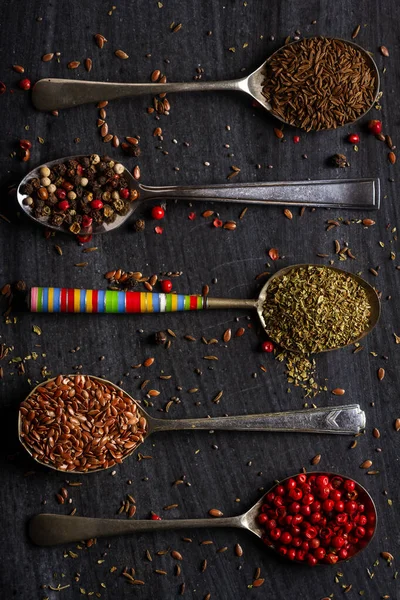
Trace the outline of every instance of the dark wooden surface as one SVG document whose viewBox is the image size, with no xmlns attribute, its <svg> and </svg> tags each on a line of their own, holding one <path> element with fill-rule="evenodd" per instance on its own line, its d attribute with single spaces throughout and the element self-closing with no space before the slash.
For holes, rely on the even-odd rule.
<svg viewBox="0 0 400 600">
<path fill-rule="evenodd" d="M 397 167 L 389 166 L 387 148 L 366 133 L 366 122 L 334 132 L 303 135 L 298 146 L 291 141 L 295 131 L 286 127 L 284 144 L 273 135 L 274 120 L 245 96 L 217 93 L 170 96 L 171 114 L 157 122 L 145 112 L 151 97 L 111 103 L 107 110 L 110 129 L 120 136 L 140 134 L 142 181 L 153 185 L 224 183 L 232 165 L 240 167 L 238 182 L 380 176 L 384 196 L 380 213 L 367 214 L 318 210 L 286 219 L 281 208 L 250 208 L 234 233 L 214 228 L 200 214 L 207 209 L 219 210 L 221 218 L 237 220 L 241 207 L 233 205 L 168 203 L 163 235 L 155 235 L 147 209 L 142 209 L 147 231 L 138 235 L 128 226 L 95 240 L 99 251 L 86 255 L 72 238 L 61 234 L 46 240 L 43 230 L 19 215 L 14 199 L 2 192 L 0 212 L 12 221 L 0 221 L 1 284 L 24 278 L 28 285 L 105 287 L 104 272 L 118 267 L 150 274 L 176 270 L 184 273 L 173 282 L 175 291 L 199 293 L 206 282 L 215 296 L 256 297 L 261 284 L 254 276 L 267 269 L 267 249 L 275 246 L 285 258 L 272 265 L 271 270 L 297 262 L 322 262 L 315 253 L 326 253 L 340 266 L 362 274 L 382 292 L 383 308 L 381 323 L 365 342 L 363 351 L 353 356 L 351 348 L 317 357 L 319 378 L 327 378 L 328 388 L 346 388 L 344 399 L 325 394 L 315 400 L 320 405 L 359 402 L 367 414 L 367 431 L 352 451 L 347 437 L 211 432 L 161 434 L 147 441 L 141 452 L 154 458 L 140 461 L 134 456 L 115 471 L 70 478 L 83 486 L 68 488 L 73 503 L 59 507 L 54 497 L 66 478 L 34 464 L 18 445 L 16 430 L 17 407 L 45 366 L 51 375 L 79 370 L 119 382 L 138 399 L 146 397 L 138 388 L 145 378 L 161 392 L 150 411 L 158 417 L 172 395 L 181 400 L 170 408 L 169 417 L 235 414 L 301 408 L 305 400 L 298 388 L 288 393 L 283 365 L 258 351 L 263 338 L 256 320 L 238 312 L 135 316 L 19 315 L 16 324 L 0 324 L 0 342 L 15 348 L 1 363 L 1 501 L 2 523 L 1 598 L 81 598 L 80 587 L 93 597 L 157 599 L 176 598 L 184 580 L 187 598 L 254 598 L 283 599 L 341 597 L 344 585 L 353 585 L 347 598 L 399 598 L 400 592 L 395 576 L 396 564 L 389 569 L 379 552 L 398 549 L 399 435 L 393 428 L 398 416 L 399 352 L 393 333 L 399 333 L 399 260 L 390 260 L 390 252 L 399 250 L 394 229 L 398 219 Z M 107 14 L 113 2 L 19 2 L 3 0 L 1 14 L 0 78 L 9 88 L 0 99 L 0 171 L 3 184 L 19 179 L 32 167 L 51 159 L 73 154 L 107 151 L 120 158 L 121 152 L 104 146 L 96 129 L 97 108 L 87 106 L 61 113 L 58 118 L 34 111 L 28 94 L 16 88 L 20 76 L 12 71 L 12 64 L 22 64 L 32 81 L 47 76 L 95 80 L 148 81 L 153 68 L 162 69 L 171 81 L 191 80 L 200 65 L 207 80 L 238 77 L 259 65 L 289 35 L 323 34 L 348 38 L 358 23 L 362 26 L 357 41 L 375 54 L 379 68 L 388 67 L 382 78 L 382 112 L 372 111 L 371 117 L 384 119 L 384 130 L 397 139 L 399 122 L 397 104 L 399 83 L 398 2 L 354 2 L 223 1 L 204 2 L 165 0 L 161 9 L 157 3 L 119 0 L 111 17 Z M 281 562 L 248 533 L 213 529 L 101 540 L 91 548 L 36 548 L 27 539 L 26 525 L 30 515 L 43 511 L 67 514 L 76 506 L 78 515 L 113 517 L 128 492 L 137 499 L 137 518 L 147 518 L 151 509 L 165 518 L 202 517 L 214 506 L 231 516 L 247 509 L 273 481 L 309 467 L 312 456 L 322 454 L 319 467 L 353 476 L 367 487 L 376 502 L 380 521 L 376 536 L 366 551 L 350 564 L 312 569 Z M 369 230 L 356 223 L 326 232 L 326 219 L 340 217 L 349 219 L 369 216 L 377 221 Z M 200 343 L 201 336 L 220 339 L 225 328 L 246 327 L 244 337 L 210 347 Z M 21 137 L 33 141 L 32 160 L 26 165 L 11 155 Z M 153 333 L 168 326 L 177 333 L 169 350 L 152 345 Z M 357 260 L 339 263 L 333 252 L 333 239 L 348 243 Z M 352 166 L 340 172 L 326 165 L 327 158 L 337 152 L 346 153 Z M 120 574 L 125 565 L 134 568 L 146 586 L 131 588 Z M 173 558 L 155 552 L 170 548 L 183 553 L 182 576 L 175 576 Z M 93 72 L 67 70 L 67 62 L 92 57 Z M 351 130 L 362 134 L 358 154 L 344 140 Z M 266 582 L 261 589 L 248 589 L 257 566 Z M 159 124 L 164 130 L 163 155 L 151 133 Z M 152 368 L 134 370 L 130 368 L 150 355 L 156 358 Z M 43 53 L 61 51 L 61 62 L 41 63 Z M 358 465 L 368 458 L 379 473 L 369 477 Z M 101 51 L 93 42 L 94 33 L 103 33 L 109 41 Z M 25 358 L 25 376 L 18 375 L 14 357 Z M 118 60 L 112 52 L 120 47 L 130 55 L 129 61 Z M 381 43 L 389 47 L 390 59 L 378 54 Z M 218 390 L 225 391 L 219 406 L 211 402 Z M 242 558 L 235 557 L 234 546 L 238 541 L 244 549 Z M 178 33 L 169 32 L 172 21 L 184 24 Z M 217 354 L 219 362 L 206 362 L 203 355 Z M 71 586 L 58 593 L 42 586 Z M 174 502 L 180 507 L 167 513 L 162 508 Z M 387 373 L 380 383 L 376 372 L 382 366 Z M 199 340 L 192 344 L 182 337 L 190 333 Z M 40 338 L 32 332 L 33 324 L 43 329 Z M 157 379 L 162 372 L 173 376 L 167 382 Z M 372 436 L 374 426 L 382 432 L 379 441 Z M 371 267 L 380 269 L 377 279 L 367 271 Z M 202 574 L 199 565 L 207 558 L 208 569 Z M 145 559 L 146 548 L 153 554 L 153 563 Z M 168 576 L 156 575 L 154 569 L 166 569 Z M 192 209 L 197 214 L 194 222 L 187 218 Z M 56 254 L 55 243 L 63 249 L 63 256 Z M 85 269 L 73 264 L 88 260 Z M 171 485 L 182 477 L 187 484 Z M 226 544 L 226 553 L 215 551 Z M 198 386 L 196 395 L 186 392 Z M 181 541 L 190 534 L 192 543 Z M 136 160 L 125 159 L 131 168 Z"/>
</svg>

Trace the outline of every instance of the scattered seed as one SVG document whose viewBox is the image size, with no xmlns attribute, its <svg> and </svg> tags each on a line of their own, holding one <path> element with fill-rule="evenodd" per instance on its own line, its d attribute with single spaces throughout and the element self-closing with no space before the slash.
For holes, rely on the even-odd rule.
<svg viewBox="0 0 400 600">
<path fill-rule="evenodd" d="M 362 224 L 366 227 L 371 227 L 369 226 L 375 225 L 375 221 L 371 219 L 367 218 L 362 220 Z"/>
<path fill-rule="evenodd" d="M 389 161 L 393 166 L 396 162 L 397 158 L 394 152 L 392 151 L 388 153 L 388 159 Z"/>
<path fill-rule="evenodd" d="M 14 71 L 20 74 L 25 72 L 25 70 L 23 66 L 19 65 L 13 65 L 13 67 L 12 67 Z"/>
<path fill-rule="evenodd" d="M 387 48 L 388 47 L 382 46 L 381 45 L 380 50 L 381 54 L 386 57 L 389 57 L 389 52 Z"/>
<path fill-rule="evenodd" d="M 94 37 L 96 43 L 99 48 L 102 49 L 105 43 L 108 41 L 103 35 L 99 34 L 95 34 Z"/>
<path fill-rule="evenodd" d="M 80 61 L 72 61 L 67 64 L 68 69 L 75 69 L 79 67 L 80 63 Z"/>
<path fill-rule="evenodd" d="M 223 516 L 223 512 L 217 509 L 210 509 L 208 512 L 209 515 L 213 517 L 221 517 Z"/>
<path fill-rule="evenodd" d="M 283 212 L 284 212 L 285 217 L 289 219 L 290 220 L 294 219 L 293 218 L 293 215 L 291 211 L 290 210 L 286 208 Z"/>
<path fill-rule="evenodd" d="M 365 469 L 369 469 L 372 465 L 373 464 L 371 460 L 365 460 L 360 464 L 360 468 Z"/>
<path fill-rule="evenodd" d="M 379 430 L 376 428 L 374 428 L 372 432 L 374 438 L 379 439 L 381 435 Z"/>
<path fill-rule="evenodd" d="M 243 336 L 245 332 L 245 328 L 241 327 L 235 332 L 235 337 L 239 337 Z"/>
<path fill-rule="evenodd" d="M 176 550 L 172 550 L 171 553 L 171 557 L 175 559 L 175 560 L 182 561 L 183 559 L 182 555 L 177 551 Z"/>
<path fill-rule="evenodd" d="M 396 432 L 400 430 L 400 418 L 397 418 L 394 423 L 394 427 L 396 431 Z"/>
<path fill-rule="evenodd" d="M 252 584 L 253 587 L 259 587 L 263 585 L 265 581 L 265 579 L 261 578 L 257 578 L 259 579 L 255 579 Z"/>
<path fill-rule="evenodd" d="M 320 462 L 321 458 L 321 454 L 317 454 L 312 458 L 311 463 L 313 465 L 318 465 Z"/>
<path fill-rule="evenodd" d="M 243 556 L 243 550 L 241 546 L 237 543 L 234 550 L 237 557 L 239 557 Z"/>
<path fill-rule="evenodd" d="M 91 58 L 86 58 L 84 62 L 84 66 L 87 72 L 90 72 L 92 70 L 93 62 Z"/>
<path fill-rule="evenodd" d="M 341 396 L 345 394 L 345 390 L 341 388 L 334 388 L 331 393 L 334 395 L 336 395 Z"/>
<path fill-rule="evenodd" d="M 352 39 L 355 39 L 358 35 L 360 31 L 361 26 L 359 23 L 353 31 L 352 34 Z"/>
<path fill-rule="evenodd" d="M 54 56 L 54 53 L 47 53 L 42 56 L 42 61 L 44 62 L 48 62 L 52 60 Z"/>
<path fill-rule="evenodd" d="M 114 53 L 116 57 L 120 58 L 121 59 L 125 60 L 129 58 L 128 54 L 121 50 L 116 50 Z"/>
<path fill-rule="evenodd" d="M 282 129 L 276 128 L 274 128 L 274 132 L 275 136 L 279 139 L 282 139 L 284 137 L 284 133 L 283 133 Z"/>
<path fill-rule="evenodd" d="M 200 569 L 201 573 L 204 573 L 207 567 L 207 559 L 204 559 L 201 563 Z"/>
<path fill-rule="evenodd" d="M 379 368 L 377 374 L 379 382 L 380 381 L 382 381 L 385 376 L 385 369 L 381 368 Z"/>
<path fill-rule="evenodd" d="M 230 341 L 231 340 L 232 332 L 230 328 L 228 329 L 226 329 L 223 335 L 223 341 L 226 343 Z"/>
</svg>

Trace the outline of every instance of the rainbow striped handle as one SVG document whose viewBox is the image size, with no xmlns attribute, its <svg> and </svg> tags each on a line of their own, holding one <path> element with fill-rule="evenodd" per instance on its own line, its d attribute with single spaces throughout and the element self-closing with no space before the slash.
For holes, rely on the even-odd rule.
<svg viewBox="0 0 400 600">
<path fill-rule="evenodd" d="M 205 308 L 205 301 L 202 296 L 128 291 L 127 292 L 108 290 L 91 290 L 45 287 L 32 287 L 30 294 L 30 312 L 67 313 L 146 313 L 169 312 L 192 310 L 197 310 Z"/>
</svg>

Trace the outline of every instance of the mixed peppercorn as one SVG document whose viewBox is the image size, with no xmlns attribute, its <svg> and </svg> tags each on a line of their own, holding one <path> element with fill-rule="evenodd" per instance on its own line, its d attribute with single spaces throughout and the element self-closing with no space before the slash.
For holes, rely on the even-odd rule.
<svg viewBox="0 0 400 600">
<path fill-rule="evenodd" d="M 335 564 L 339 561 L 348 559 L 368 544 L 374 533 L 376 524 L 376 514 L 372 505 L 363 503 L 364 499 L 360 487 L 352 480 L 335 475 L 319 474 L 300 474 L 274 487 L 265 497 L 257 522 L 266 530 L 262 537 L 266 546 L 273 546 L 281 556 L 313 566 L 318 563 Z"/>
<path fill-rule="evenodd" d="M 104 223 L 112 223 L 118 215 L 123 216 L 129 212 L 131 202 L 137 199 L 139 195 L 138 190 L 129 188 L 129 180 L 125 173 L 125 166 L 107 156 L 91 155 L 61 162 L 50 167 L 44 165 L 39 169 L 38 176 L 33 178 L 26 183 L 22 191 L 26 196 L 23 201 L 25 206 L 30 207 L 34 217 L 47 219 L 49 225 L 55 227 L 64 227 L 74 234 L 90 234 L 96 226 L 100 226 Z"/>
</svg>

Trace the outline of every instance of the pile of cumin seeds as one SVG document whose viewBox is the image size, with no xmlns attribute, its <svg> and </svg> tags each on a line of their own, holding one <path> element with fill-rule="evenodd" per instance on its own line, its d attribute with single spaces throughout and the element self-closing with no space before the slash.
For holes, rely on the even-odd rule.
<svg viewBox="0 0 400 600">
<path fill-rule="evenodd" d="M 299 127 L 307 131 L 314 130 L 333 129 L 354 121 L 364 113 L 374 100 L 376 83 L 374 73 L 368 61 L 359 50 L 344 41 L 321 37 L 311 37 L 286 46 L 270 59 L 266 68 L 266 76 L 263 86 L 263 94 L 271 105 L 273 113 L 292 125 Z"/>
</svg>

